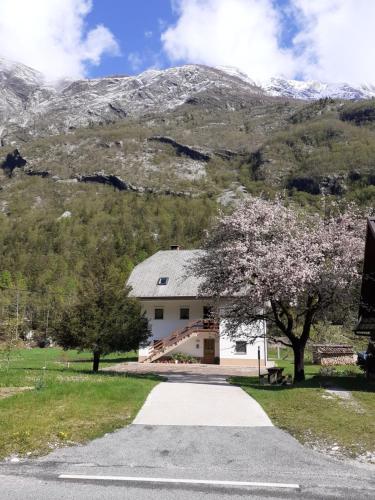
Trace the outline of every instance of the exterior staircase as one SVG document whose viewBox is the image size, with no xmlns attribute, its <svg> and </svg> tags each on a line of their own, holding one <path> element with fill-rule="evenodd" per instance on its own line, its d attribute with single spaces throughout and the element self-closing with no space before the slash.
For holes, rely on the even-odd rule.
<svg viewBox="0 0 375 500">
<path fill-rule="evenodd" d="M 154 342 L 152 349 L 148 357 L 142 361 L 145 363 L 151 363 L 161 358 L 177 347 L 185 342 L 190 338 L 198 336 L 205 333 L 219 333 L 219 329 L 218 324 L 210 320 L 193 320 L 184 327 L 171 333 L 170 335 Z"/>
</svg>

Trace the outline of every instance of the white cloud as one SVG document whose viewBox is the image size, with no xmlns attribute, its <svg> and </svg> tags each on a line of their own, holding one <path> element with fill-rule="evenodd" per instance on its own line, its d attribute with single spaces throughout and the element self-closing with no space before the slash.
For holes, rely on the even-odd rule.
<svg viewBox="0 0 375 500">
<path fill-rule="evenodd" d="M 171 0 L 178 16 L 176 24 L 164 29 L 162 40 L 164 50 L 171 61 L 175 63 L 184 62 L 201 63 L 213 66 L 218 65 L 235 66 L 257 81 L 274 76 L 283 76 L 289 78 L 302 76 L 306 79 L 315 79 L 327 81 L 368 82 L 375 83 L 375 66 L 372 62 L 372 52 L 375 45 L 375 30 L 373 26 L 375 15 L 375 0 L 290 0 L 282 7 L 274 0 Z M 290 29 L 291 19 L 298 28 L 298 32 L 288 48 L 281 42 L 282 35 Z"/>
<path fill-rule="evenodd" d="M 371 0 L 291 0 L 295 8 L 300 31 L 295 40 L 295 45 L 303 55 L 303 60 L 301 64 L 301 72 L 305 78 L 309 78 L 330 81 L 345 81 L 353 83 L 366 82 L 375 83 L 375 67 L 373 63 L 373 50 L 375 46 L 375 31 L 374 27 L 375 11 L 375 2 Z"/>
<path fill-rule="evenodd" d="M 98 65 L 103 54 L 119 54 L 119 47 L 112 33 L 104 25 L 99 25 L 87 32 L 85 24 L 85 18 L 92 9 L 92 0 L 0 0 L 0 52 L 1 56 L 26 64 L 42 72 L 50 79 L 57 79 L 67 77 L 78 78 L 86 76 L 89 64 Z"/>
<path fill-rule="evenodd" d="M 167 29 L 162 35 L 164 49 L 171 60 L 175 62 L 183 61 L 211 65 L 220 65 L 237 67 L 255 79 L 262 79 L 277 75 L 292 77 L 296 70 L 296 63 L 291 49 L 282 48 L 279 43 L 282 28 L 281 17 L 271 0 L 179 0 L 173 4 L 178 12 L 179 17 L 176 25 Z"/>
<path fill-rule="evenodd" d="M 133 71 L 137 72 L 141 69 L 143 62 L 143 60 L 141 56 L 138 52 L 130 52 L 128 56 L 128 61 Z"/>
</svg>

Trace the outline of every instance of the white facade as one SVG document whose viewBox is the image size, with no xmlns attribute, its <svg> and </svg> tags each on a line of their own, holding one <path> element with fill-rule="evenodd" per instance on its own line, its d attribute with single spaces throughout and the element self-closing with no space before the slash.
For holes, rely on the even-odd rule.
<svg viewBox="0 0 375 500">
<path fill-rule="evenodd" d="M 199 327 L 191 328 L 189 333 L 185 332 L 178 340 L 176 335 L 170 343 L 166 342 L 166 348 L 162 349 L 157 346 L 151 361 L 158 361 L 177 353 L 187 354 L 205 363 L 217 363 L 231 365 L 256 366 L 258 362 L 258 347 L 260 353 L 261 363 L 264 367 L 267 362 L 267 352 L 265 336 L 265 322 L 260 322 L 255 325 L 243 327 L 233 339 L 228 336 L 224 321 L 219 321 L 219 329 L 215 328 L 209 320 L 205 321 L 211 300 L 199 298 L 199 292 L 202 279 L 191 272 L 194 266 L 194 261 L 202 255 L 203 250 L 181 250 L 176 245 L 172 250 L 159 251 L 135 267 L 130 276 L 127 284 L 131 287 L 130 295 L 139 299 L 142 304 L 151 329 L 152 335 L 149 346 L 139 349 L 139 361 L 145 360 L 153 350 L 153 342 L 167 337 L 173 333 L 177 333 L 190 323 L 199 320 Z"/>
<path fill-rule="evenodd" d="M 266 324 L 262 321 L 250 326 L 242 327 L 241 331 L 237 331 L 234 339 L 227 335 L 225 324 L 225 321 L 221 320 L 219 329 L 220 347 L 220 364 L 231 365 L 253 365 L 257 364 L 258 358 L 258 348 L 260 353 L 261 366 L 267 366 L 268 353 L 267 352 L 266 329 Z M 238 352 L 237 342 L 246 342 L 246 352 Z M 252 362 L 248 363 L 250 359 Z"/>
<path fill-rule="evenodd" d="M 261 367 L 267 365 L 267 351 L 265 335 L 265 324 L 261 322 L 254 326 L 243 328 L 233 340 L 226 334 L 225 321 L 220 321 L 218 335 L 209 331 L 198 336 L 190 337 L 167 354 L 167 358 L 177 353 L 187 354 L 203 362 L 204 356 L 204 339 L 215 338 L 215 355 L 216 361 L 223 365 L 233 365 L 256 366 L 258 362 L 258 346 L 260 350 Z M 142 300 L 143 309 L 148 319 L 152 334 L 150 341 L 150 346 L 139 349 L 139 359 L 143 360 L 148 357 L 153 341 L 161 339 L 183 328 L 193 321 L 202 319 L 204 314 L 204 306 L 209 307 L 209 301 L 201 299 L 185 299 L 181 300 L 165 299 Z M 180 319 L 180 309 L 189 310 L 189 319 Z M 163 311 L 163 319 L 155 319 L 155 310 Z M 255 335 L 263 337 L 250 340 Z M 246 342 L 245 353 L 243 342 Z"/>
</svg>

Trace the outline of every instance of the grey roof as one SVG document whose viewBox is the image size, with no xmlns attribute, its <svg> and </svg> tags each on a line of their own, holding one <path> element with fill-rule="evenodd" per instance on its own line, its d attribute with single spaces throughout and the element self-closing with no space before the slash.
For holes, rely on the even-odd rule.
<svg viewBox="0 0 375 500">
<path fill-rule="evenodd" d="M 202 250 L 170 250 L 166 251 L 160 251 L 150 257 L 135 267 L 130 276 L 127 284 L 132 287 L 130 295 L 139 298 L 150 298 L 197 297 L 199 287 L 203 279 L 192 276 L 189 272 L 192 263 L 202 252 Z M 158 285 L 157 283 L 160 277 L 167 277 L 169 282 L 165 285 Z"/>
</svg>

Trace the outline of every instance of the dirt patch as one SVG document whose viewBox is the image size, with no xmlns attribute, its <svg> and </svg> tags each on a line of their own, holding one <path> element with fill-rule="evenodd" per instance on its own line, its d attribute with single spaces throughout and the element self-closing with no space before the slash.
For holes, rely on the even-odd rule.
<svg viewBox="0 0 375 500">
<path fill-rule="evenodd" d="M 0 399 L 2 399 L 13 396 L 20 393 L 32 390 L 35 388 L 33 387 L 27 386 L 25 387 L 0 387 Z"/>
<path fill-rule="evenodd" d="M 364 410 L 358 401 L 354 400 L 352 393 L 339 387 L 331 387 L 326 389 L 322 397 L 325 399 L 337 399 L 346 409 L 354 411 L 357 413 L 363 414 Z"/>
<path fill-rule="evenodd" d="M 240 367 L 217 365 L 193 364 L 195 363 L 187 364 L 181 363 L 177 364 L 167 363 L 149 363 L 127 362 L 104 368 L 103 371 L 109 371 L 122 373 L 137 374 L 155 374 L 167 376 L 171 374 L 198 375 L 212 375 L 235 376 L 257 376 L 258 372 L 257 367 Z M 266 373 L 265 367 L 261 367 L 261 373 Z"/>
</svg>

